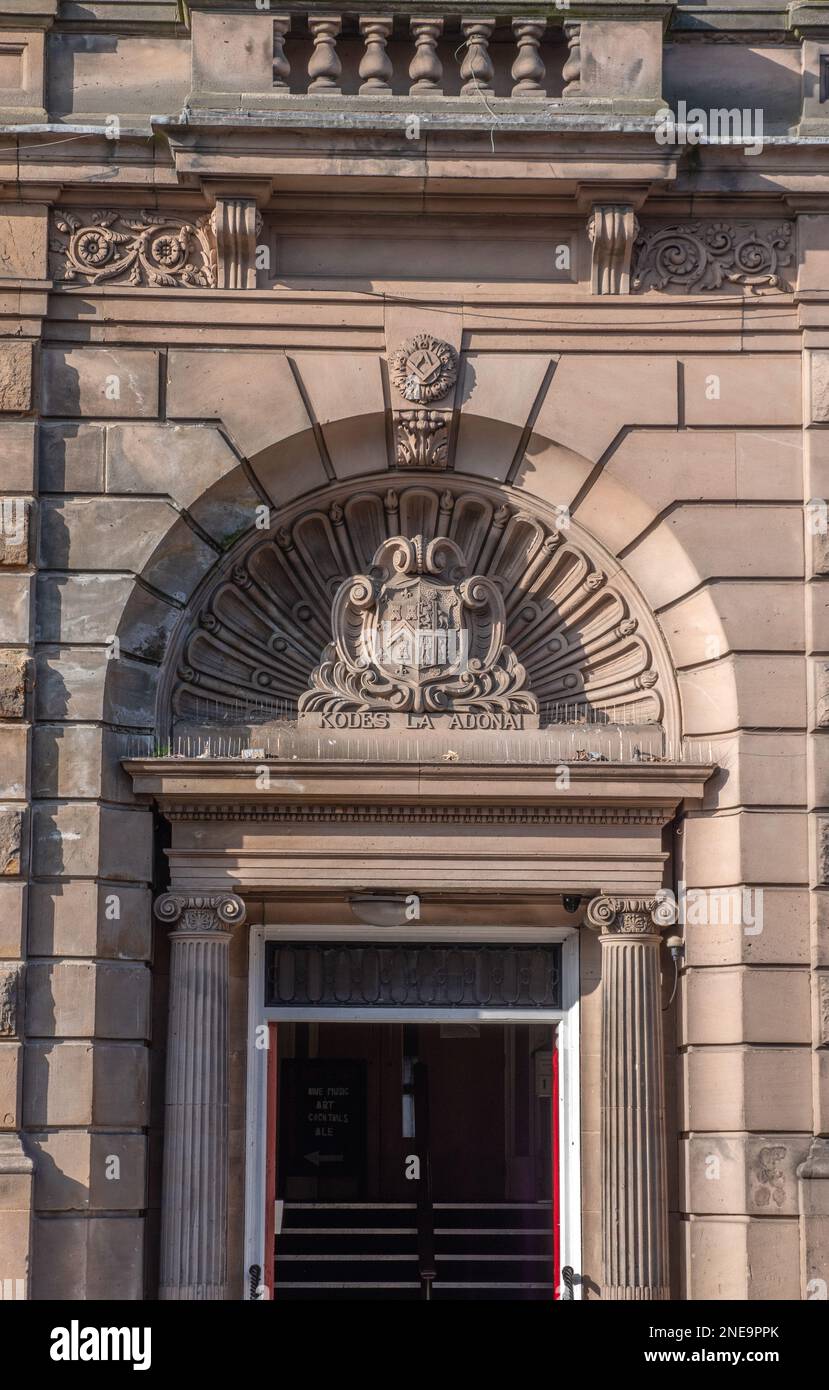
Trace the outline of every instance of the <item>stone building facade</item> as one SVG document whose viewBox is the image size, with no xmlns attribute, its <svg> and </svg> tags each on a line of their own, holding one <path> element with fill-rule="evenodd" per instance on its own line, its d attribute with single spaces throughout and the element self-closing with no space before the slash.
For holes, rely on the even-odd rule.
<svg viewBox="0 0 829 1390">
<path fill-rule="evenodd" d="M 276 1149 L 277 1047 L 292 1061 L 361 995 L 360 1019 L 429 1026 L 556 1028 L 552 1162 L 558 1292 L 591 1299 L 825 1298 L 829 1269 L 829 181 L 829 4 L 764 0 L 602 0 L 448 13 L 431 3 L 374 10 L 155 0 L 5 0 L 0 11 L 0 1272 L 4 1297 L 238 1299 L 270 1292 L 284 1195 Z M 309 987 L 326 949 L 351 982 Z M 394 942 L 411 953 L 397 994 Z M 462 1156 L 472 1184 L 486 1139 Z M 538 959 L 559 973 L 534 993 Z M 516 1192 L 529 1159 L 512 1146 Z"/>
</svg>

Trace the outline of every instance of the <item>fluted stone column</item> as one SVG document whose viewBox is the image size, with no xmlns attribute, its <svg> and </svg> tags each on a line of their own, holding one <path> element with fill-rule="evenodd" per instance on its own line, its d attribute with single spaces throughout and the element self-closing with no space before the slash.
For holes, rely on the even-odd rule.
<svg viewBox="0 0 829 1390">
<path fill-rule="evenodd" d="M 166 1300 L 221 1300 L 227 1297 L 228 1079 L 228 950 L 232 927 L 245 921 L 245 905 L 235 894 L 195 895 L 168 893 L 155 900 L 155 915 L 160 921 L 178 924 L 170 936 L 171 956 L 166 1079 L 162 1203 L 160 1298 Z"/>
<path fill-rule="evenodd" d="M 672 920 L 658 900 L 599 896 L 587 908 L 587 923 L 600 931 L 602 950 L 602 1094 L 601 1098 L 602 1194 L 602 1298 L 614 1300 L 664 1300 L 669 1298 L 665 1116 L 659 949 L 661 919 Z"/>
</svg>

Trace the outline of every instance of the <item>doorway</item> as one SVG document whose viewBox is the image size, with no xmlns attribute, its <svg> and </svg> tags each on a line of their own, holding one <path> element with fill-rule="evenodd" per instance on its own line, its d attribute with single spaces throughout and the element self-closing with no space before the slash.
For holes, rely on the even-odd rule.
<svg viewBox="0 0 829 1390">
<path fill-rule="evenodd" d="M 267 1185 L 273 1196 L 273 1291 L 276 1299 L 541 1300 L 556 1297 L 559 1231 L 557 1025 L 546 1022 L 470 1022 L 451 1019 L 441 1022 L 294 1021 L 271 1025 Z"/>
</svg>

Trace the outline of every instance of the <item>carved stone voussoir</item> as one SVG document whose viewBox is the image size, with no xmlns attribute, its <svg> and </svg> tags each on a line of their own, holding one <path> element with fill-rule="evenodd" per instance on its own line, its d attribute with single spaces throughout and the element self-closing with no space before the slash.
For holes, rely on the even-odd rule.
<svg viewBox="0 0 829 1390">
<path fill-rule="evenodd" d="M 652 936 L 658 934 L 662 928 L 673 920 L 670 904 L 658 896 L 652 898 L 636 897 L 613 897 L 600 894 L 589 902 L 586 913 L 586 924 L 607 936 Z"/>
<path fill-rule="evenodd" d="M 448 449 L 450 416 L 448 412 L 442 412 L 420 409 L 412 411 L 399 411 L 395 417 L 396 465 L 402 469 L 421 469 L 438 471 L 447 469 L 449 465 Z"/>
<path fill-rule="evenodd" d="M 406 400 L 419 404 L 427 404 L 445 397 L 456 382 L 458 370 L 458 359 L 455 350 L 448 344 L 427 333 L 416 335 L 405 343 L 392 356 L 390 364 L 393 383 Z"/>
<path fill-rule="evenodd" d="M 241 925 L 245 921 L 246 909 L 243 900 L 235 894 L 194 895 L 171 893 L 165 893 L 155 900 L 154 913 L 159 921 L 178 925 L 177 929 L 180 934 L 194 932 L 221 932 L 230 927 Z"/>
<path fill-rule="evenodd" d="M 635 243 L 632 287 L 633 291 L 660 290 L 682 293 L 717 290 L 726 282 L 749 289 L 754 293 L 769 290 L 790 291 L 792 287 L 782 272 L 794 259 L 794 223 L 770 223 L 694 221 L 681 224 L 642 227 Z"/>
<path fill-rule="evenodd" d="M 78 281 L 85 284 L 104 282 L 137 286 L 191 286 L 212 287 L 216 286 L 216 260 L 210 218 L 206 215 L 194 221 L 174 215 L 143 211 L 133 214 L 119 210 L 80 210 L 76 212 L 58 209 L 53 214 L 53 235 L 50 241 L 53 278 L 65 282 Z"/>
</svg>

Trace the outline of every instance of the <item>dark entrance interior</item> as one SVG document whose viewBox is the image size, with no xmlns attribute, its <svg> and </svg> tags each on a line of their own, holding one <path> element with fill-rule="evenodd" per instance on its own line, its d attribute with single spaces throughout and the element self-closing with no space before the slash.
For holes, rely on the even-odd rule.
<svg viewBox="0 0 829 1390">
<path fill-rule="evenodd" d="M 275 1297 L 283 1299 L 552 1299 L 556 1205 L 553 1176 L 555 1088 L 554 1027 L 549 1024 L 474 1024 L 449 1020 L 444 1023 L 293 1023 L 278 1025 L 274 1073 L 277 1124 L 270 1140 L 276 1162 Z"/>
</svg>

